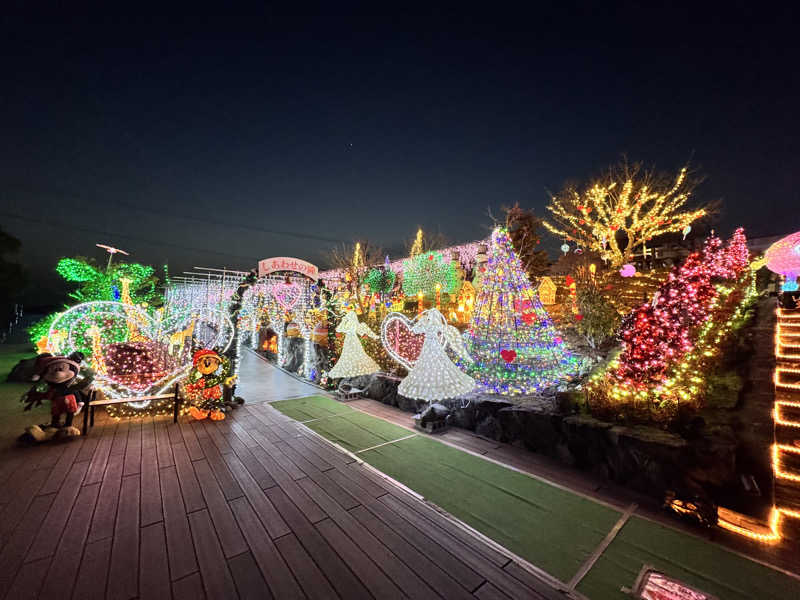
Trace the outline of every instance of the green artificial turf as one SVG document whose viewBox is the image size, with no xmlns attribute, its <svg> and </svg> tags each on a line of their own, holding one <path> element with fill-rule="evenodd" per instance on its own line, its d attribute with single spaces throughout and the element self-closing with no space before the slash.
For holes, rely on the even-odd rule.
<svg viewBox="0 0 800 600">
<path fill-rule="evenodd" d="M 352 411 L 352 413 L 333 418 L 310 422 L 305 425 L 326 438 L 353 452 L 356 452 L 395 440 L 412 434 L 413 433 L 403 428 L 356 411 Z"/>
<path fill-rule="evenodd" d="M 311 396 L 309 397 L 272 402 L 271 405 L 289 417 L 301 422 L 313 419 L 328 417 L 335 414 L 340 414 L 354 412 L 353 409 L 344 404 L 323 396 Z"/>
<path fill-rule="evenodd" d="M 592 599 L 625 599 L 631 597 L 619 591 L 621 586 L 632 586 L 642 566 L 647 564 L 700 590 L 714 595 L 722 600 L 757 600 L 800 598 L 800 581 L 695 537 L 634 516 L 627 523 L 579 585 L 577 590 Z"/>
<path fill-rule="evenodd" d="M 371 465 L 402 483 L 487 536 L 563 581 L 568 581 L 602 540 L 621 515 L 617 511 L 512 470 L 425 437 L 418 436 L 362 453 L 360 457 Z"/>
<path fill-rule="evenodd" d="M 358 454 L 362 459 L 498 542 L 559 578 L 568 580 L 602 540 L 620 516 L 619 512 L 478 457 L 422 436 L 417 436 Z M 276 402 L 270 404 L 288 416 L 317 414 L 326 409 L 330 415 L 339 409 L 341 416 L 305 423 L 308 427 L 330 440 L 352 451 L 358 451 L 411 435 L 410 431 L 350 408 L 329 398 L 314 397 Z"/>
</svg>

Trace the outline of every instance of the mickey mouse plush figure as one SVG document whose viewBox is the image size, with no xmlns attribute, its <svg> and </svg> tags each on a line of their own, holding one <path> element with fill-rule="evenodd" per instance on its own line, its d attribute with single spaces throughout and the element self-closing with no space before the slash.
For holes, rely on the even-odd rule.
<svg viewBox="0 0 800 600">
<path fill-rule="evenodd" d="M 199 420 L 209 417 L 213 420 L 221 420 L 225 419 L 224 409 L 223 386 L 230 386 L 237 377 L 231 374 L 231 364 L 228 358 L 215 350 L 201 349 L 193 354 L 193 365 L 184 388 L 187 396 L 192 404 L 189 411 L 192 417 Z"/>
<path fill-rule="evenodd" d="M 49 424 L 29 426 L 19 440 L 25 442 L 40 442 L 47 441 L 55 437 L 64 438 L 80 435 L 80 431 L 72 425 L 74 417 L 80 412 L 84 404 L 83 390 L 84 386 L 78 379 L 81 369 L 80 363 L 83 357 L 80 353 L 74 353 L 68 356 L 55 356 L 45 353 L 36 358 L 34 379 L 37 383 L 23 396 L 22 401 L 25 405 L 24 410 L 29 410 L 33 407 L 41 405 L 44 400 L 49 400 L 51 407 L 51 421 Z M 62 425 L 61 421 L 62 415 L 66 416 Z"/>
</svg>

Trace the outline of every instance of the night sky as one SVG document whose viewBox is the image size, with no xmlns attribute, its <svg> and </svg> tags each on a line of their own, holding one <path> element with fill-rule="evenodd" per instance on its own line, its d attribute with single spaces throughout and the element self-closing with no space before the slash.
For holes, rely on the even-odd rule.
<svg viewBox="0 0 800 600">
<path fill-rule="evenodd" d="M 800 229 L 799 81 L 796 15 L 770 12 L 762 5 L 719 13 L 606 3 L 593 12 L 560 2 L 558 12 L 368 16 L 264 16 L 243 18 L 82 20 L 74 16 L 38 23 L 9 17 L 1 22 L 3 78 L 0 95 L 0 226 L 24 242 L 19 259 L 29 268 L 34 284 L 26 295 L 30 302 L 49 301 L 58 280 L 52 269 L 60 255 L 89 255 L 105 261 L 97 241 L 129 250 L 132 260 L 160 266 L 167 261 L 173 274 L 197 266 L 248 268 L 264 257 L 290 254 L 326 265 L 328 250 L 337 243 L 366 238 L 398 254 L 419 224 L 458 243 L 483 236 L 502 206 L 518 202 L 544 216 L 548 190 L 558 191 L 567 180 L 585 181 L 623 156 L 673 173 L 688 161 L 706 179 L 696 192 L 698 200 L 720 200 L 723 208 L 714 225 L 726 236 L 739 223 L 753 236 L 785 234 Z M 546 234 L 549 249 L 562 243 Z"/>
</svg>

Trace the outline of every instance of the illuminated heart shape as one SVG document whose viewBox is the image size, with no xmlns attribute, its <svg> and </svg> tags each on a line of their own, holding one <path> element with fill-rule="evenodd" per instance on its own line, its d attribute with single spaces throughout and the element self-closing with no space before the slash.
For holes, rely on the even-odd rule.
<svg viewBox="0 0 800 600">
<path fill-rule="evenodd" d="M 272 295 L 283 309 L 288 311 L 292 309 L 299 299 L 301 295 L 301 288 L 297 283 L 291 282 L 275 283 L 271 288 Z"/>
<path fill-rule="evenodd" d="M 419 317 L 411 320 L 401 313 L 390 313 L 383 321 L 381 327 L 381 337 L 382 343 L 388 354 L 396 361 L 409 370 L 413 367 L 420 354 L 426 334 L 415 334 L 410 331 Z"/>
<path fill-rule="evenodd" d="M 517 355 L 516 350 L 502 350 L 500 353 L 502 358 L 507 364 L 513 362 Z"/>
</svg>

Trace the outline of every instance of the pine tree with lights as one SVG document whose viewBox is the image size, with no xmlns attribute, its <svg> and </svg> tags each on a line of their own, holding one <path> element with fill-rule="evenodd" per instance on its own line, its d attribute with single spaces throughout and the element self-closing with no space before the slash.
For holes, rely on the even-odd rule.
<svg viewBox="0 0 800 600">
<path fill-rule="evenodd" d="M 473 364 L 464 364 L 481 389 L 488 392 L 505 395 L 522 395 L 534 393 L 565 380 L 578 371 L 578 360 L 568 352 L 565 344 L 538 298 L 518 257 L 514 251 L 511 240 L 506 229 L 499 227 L 492 232 L 486 272 L 481 289 L 477 297 L 467 341 L 468 352 L 474 360 Z"/>
</svg>

